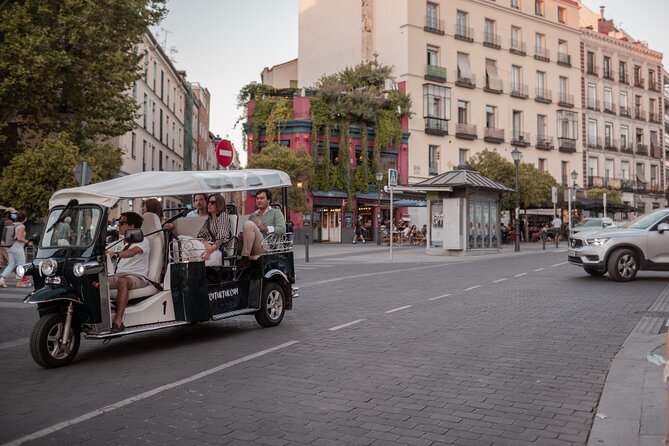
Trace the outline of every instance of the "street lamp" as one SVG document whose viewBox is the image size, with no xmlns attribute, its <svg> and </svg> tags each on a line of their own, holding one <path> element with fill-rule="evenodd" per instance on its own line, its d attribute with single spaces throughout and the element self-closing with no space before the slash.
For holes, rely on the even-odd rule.
<svg viewBox="0 0 669 446">
<path fill-rule="evenodd" d="M 520 236 L 519 213 L 519 208 L 520 204 L 519 197 L 519 163 L 522 155 L 518 148 L 514 146 L 514 149 L 511 153 L 515 165 L 516 177 L 516 195 L 515 218 L 515 242 L 514 251 L 519 253 L 520 249 Z"/>
<path fill-rule="evenodd" d="M 381 203 L 380 184 L 383 178 L 383 174 L 380 172 L 376 172 L 375 176 L 377 183 L 377 245 L 381 245 L 381 230 L 380 225 L 381 207 Z"/>
<path fill-rule="evenodd" d="M 568 228 L 567 243 L 571 242 L 570 241 L 572 224 L 572 210 L 571 206 L 572 198 L 572 188 L 568 188 L 568 210 L 569 214 L 568 219 Z M 576 181 L 578 174 L 576 170 L 573 170 L 571 173 L 572 182 L 575 191 Z"/>
</svg>

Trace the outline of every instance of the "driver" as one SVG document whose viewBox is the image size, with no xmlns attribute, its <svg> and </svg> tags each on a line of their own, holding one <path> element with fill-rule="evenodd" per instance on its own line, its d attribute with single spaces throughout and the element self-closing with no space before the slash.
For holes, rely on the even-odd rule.
<svg viewBox="0 0 669 446">
<path fill-rule="evenodd" d="M 269 207 L 272 197 L 271 191 L 267 189 L 260 189 L 256 195 L 256 205 L 257 209 L 243 225 L 243 247 L 241 253 L 242 258 L 238 264 L 238 268 L 245 268 L 250 264 L 250 260 L 257 260 L 264 251 L 262 244 L 262 240 L 270 234 L 284 235 L 286 231 L 286 228 L 283 214 L 277 209 Z"/>
<path fill-rule="evenodd" d="M 126 244 L 121 251 L 107 251 L 112 259 L 117 261 L 114 275 L 108 279 L 109 289 L 118 289 L 116 300 L 116 312 L 111 329 L 111 333 L 117 333 L 124 330 L 123 318 L 128 299 L 130 289 L 142 288 L 148 284 L 149 256 L 150 247 L 148 239 L 144 238 L 141 243 Z M 119 225 L 119 232 L 121 239 L 128 229 L 141 228 L 144 219 L 136 212 L 125 212 L 121 214 Z"/>
</svg>

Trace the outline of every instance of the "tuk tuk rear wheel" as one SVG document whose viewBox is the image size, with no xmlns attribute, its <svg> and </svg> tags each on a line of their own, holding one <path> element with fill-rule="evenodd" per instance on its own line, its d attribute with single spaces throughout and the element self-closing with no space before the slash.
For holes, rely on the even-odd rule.
<svg viewBox="0 0 669 446">
<path fill-rule="evenodd" d="M 73 360 L 77 353 L 80 345 L 80 334 L 76 327 L 72 323 L 67 344 L 62 344 L 62 340 L 64 332 L 66 315 L 61 313 L 51 313 L 43 315 L 35 326 L 31 335 L 30 342 L 30 348 L 33 359 L 40 365 L 46 368 L 51 368 L 60 367 L 68 364 Z"/>
<path fill-rule="evenodd" d="M 283 289 L 279 284 L 272 282 L 266 282 L 263 287 L 261 298 L 261 305 L 260 310 L 255 313 L 256 320 L 262 327 L 271 327 L 279 325 L 283 318 L 285 313 L 285 297 Z"/>
</svg>

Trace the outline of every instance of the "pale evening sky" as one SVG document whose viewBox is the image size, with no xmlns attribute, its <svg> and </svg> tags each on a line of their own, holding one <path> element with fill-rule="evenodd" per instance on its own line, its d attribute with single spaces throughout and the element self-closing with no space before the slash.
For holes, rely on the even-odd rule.
<svg viewBox="0 0 669 446">
<path fill-rule="evenodd" d="M 282 63 L 297 57 L 298 34 L 298 0 L 168 0 L 167 6 L 169 13 L 161 24 L 152 30 L 161 45 L 166 37 L 167 49 L 175 47 L 178 53 L 174 54 L 177 69 L 186 70 L 188 81 L 198 82 L 211 92 L 210 129 L 213 133 L 230 139 L 238 150 L 242 163 L 246 163 L 246 155 L 242 150 L 241 124 L 234 126 L 241 112 L 236 106 L 236 97 L 241 87 L 252 81 L 260 81 L 260 73 L 263 68 Z M 606 6 L 605 16 L 621 27 L 636 39 L 648 42 L 650 48 L 664 53 L 666 61 L 669 54 L 669 31 L 666 26 L 669 15 L 669 0 L 582 0 L 583 5 L 598 13 L 600 5 Z"/>
</svg>

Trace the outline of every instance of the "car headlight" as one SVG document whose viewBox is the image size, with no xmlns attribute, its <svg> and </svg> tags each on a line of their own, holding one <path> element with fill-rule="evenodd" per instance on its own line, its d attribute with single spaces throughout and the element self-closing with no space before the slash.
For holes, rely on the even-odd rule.
<svg viewBox="0 0 669 446">
<path fill-rule="evenodd" d="M 55 274 L 57 270 L 58 264 L 56 260 L 50 258 L 42 261 L 40 265 L 40 270 L 42 275 L 45 276 L 51 276 Z"/>
<path fill-rule="evenodd" d="M 585 239 L 586 244 L 595 246 L 599 246 L 605 244 L 609 239 L 610 241 L 610 237 L 600 237 L 596 238 L 591 238 Z"/>
<path fill-rule="evenodd" d="M 101 263 L 94 261 L 83 263 L 76 263 L 73 267 L 73 274 L 77 277 L 81 277 L 88 274 L 96 274 L 100 272 L 104 269 L 104 265 L 100 264 Z"/>
<path fill-rule="evenodd" d="M 16 268 L 16 273 L 17 277 L 21 279 L 27 276 L 28 276 L 32 275 L 33 269 L 33 265 L 32 263 L 28 263 L 26 264 L 18 265 Z"/>
</svg>

